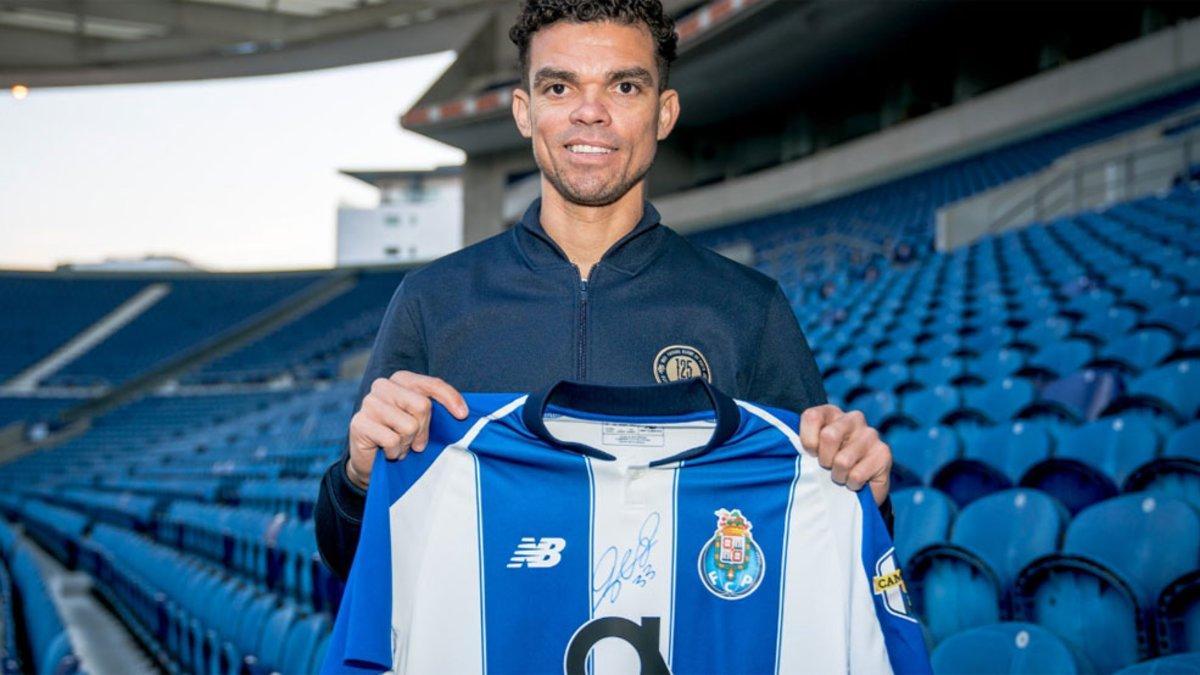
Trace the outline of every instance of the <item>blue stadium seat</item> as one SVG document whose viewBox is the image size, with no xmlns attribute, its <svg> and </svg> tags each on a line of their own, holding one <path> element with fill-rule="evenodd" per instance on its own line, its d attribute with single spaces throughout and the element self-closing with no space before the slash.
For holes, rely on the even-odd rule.
<svg viewBox="0 0 1200 675">
<path fill-rule="evenodd" d="M 910 555 L 928 545 L 945 539 L 956 514 L 956 509 L 953 504 L 947 497 L 936 490 L 928 488 L 908 488 L 895 491 L 891 494 L 895 518 L 895 541 L 897 559 L 903 564 Z"/>
<path fill-rule="evenodd" d="M 1051 425 L 1044 421 L 1020 420 L 1015 422 L 995 426 L 981 427 L 962 425 L 957 428 L 964 445 L 963 457 L 947 464 L 932 478 L 931 485 L 946 493 L 961 507 L 985 495 L 1017 485 L 1028 469 L 1051 455 L 1054 441 L 1050 432 Z"/>
<path fill-rule="evenodd" d="M 905 565 L 913 605 L 935 642 L 964 629 L 996 622 L 1009 615 L 1009 588 L 1020 569 L 1033 560 L 1056 551 L 1067 518 L 1065 510 L 1051 497 L 1033 490 L 1016 489 L 993 494 L 973 502 L 961 511 L 955 521 L 949 542 L 928 546 L 917 552 Z"/>
<path fill-rule="evenodd" d="M 1142 662 L 1117 671 L 1117 675 L 1200 675 L 1200 653 L 1191 653 L 1160 657 Z"/>
<path fill-rule="evenodd" d="M 944 423 L 951 414 L 961 408 L 961 398 L 958 390 L 950 386 L 944 385 L 937 385 L 929 388 L 913 391 L 904 395 L 901 402 L 902 414 L 919 427 L 928 427 Z"/>
<path fill-rule="evenodd" d="M 880 430 L 885 430 L 895 419 L 899 411 L 899 404 L 895 396 L 888 392 L 878 391 L 856 397 L 849 401 L 850 407 L 861 411 L 870 425 Z"/>
<path fill-rule="evenodd" d="M 1126 491 L 1146 491 L 1182 499 L 1200 511 L 1200 420 L 1175 430 L 1168 438 L 1160 457 L 1136 469 L 1125 482 Z"/>
<path fill-rule="evenodd" d="M 1166 327 L 1179 335 L 1185 335 L 1200 327 L 1200 296 L 1190 295 L 1183 295 L 1176 300 L 1158 305 L 1146 313 L 1142 318 L 1141 325 Z"/>
<path fill-rule="evenodd" d="M 967 630 L 952 636 L 937 646 L 930 655 L 934 673 L 938 675 L 1044 675 L 1052 673 L 1059 675 L 1072 675 L 1091 672 L 1087 665 L 1081 665 L 1069 646 L 1052 633 L 1037 625 L 1013 622 L 989 625 Z"/>
<path fill-rule="evenodd" d="M 1073 513 L 1118 494 L 1133 471 L 1157 457 L 1160 443 L 1155 423 L 1149 416 L 1129 415 L 1101 419 L 1066 432 L 1061 436 L 1055 455 L 1030 469 L 1022 481 L 1023 485 L 1040 489 L 1055 496 Z"/>
<path fill-rule="evenodd" d="M 1071 322 L 1061 317 L 1053 316 L 1038 321 L 1018 332 L 1017 339 L 1025 343 L 1030 344 L 1038 348 L 1045 346 L 1057 344 L 1069 335 L 1072 329 Z"/>
<path fill-rule="evenodd" d="M 951 384 L 957 378 L 961 377 L 965 371 L 964 359 L 953 356 L 943 356 L 943 357 L 916 364 L 913 368 L 913 378 L 922 385 L 926 387 L 933 387 Z"/>
<path fill-rule="evenodd" d="M 999 350 L 1006 346 L 1015 339 L 1015 333 L 1009 328 L 1003 325 L 1003 320 L 998 318 L 995 323 L 987 322 L 976 332 L 964 337 L 963 345 L 978 354 L 982 354 Z"/>
<path fill-rule="evenodd" d="M 961 451 L 961 444 L 954 431 L 946 427 L 935 426 L 924 429 L 896 429 L 887 434 L 886 439 L 893 451 L 893 483 L 899 488 L 927 485 L 942 466 L 958 457 Z"/>
<path fill-rule="evenodd" d="M 1100 348 L 1096 362 L 1098 366 L 1117 365 L 1129 373 L 1139 373 L 1144 370 L 1157 366 L 1173 352 L 1176 346 L 1176 337 L 1170 332 L 1164 329 L 1151 327 L 1137 330 L 1120 338 L 1106 343 Z"/>
<path fill-rule="evenodd" d="M 1157 643 L 1158 653 L 1164 654 L 1200 651 L 1200 568 L 1187 573 L 1167 585 L 1160 594 L 1156 604 L 1156 615 Z"/>
<path fill-rule="evenodd" d="M 1026 360 L 1025 354 L 1019 350 L 1005 347 L 981 353 L 977 358 L 969 359 L 968 366 L 969 370 L 986 382 L 1005 378 L 1012 375 L 1024 367 Z"/>
<path fill-rule="evenodd" d="M 1200 416 L 1200 360 L 1190 359 L 1173 362 L 1146 372 L 1129 383 L 1127 395 L 1120 398 L 1109 407 L 1112 412 L 1130 409 L 1146 409 L 1171 415 L 1182 423 Z"/>
<path fill-rule="evenodd" d="M 1091 314 L 1075 325 L 1074 334 L 1088 337 L 1099 343 L 1105 343 L 1115 341 L 1125 336 L 1136 324 L 1139 318 L 1139 313 L 1128 307 L 1112 306 L 1102 312 Z"/>
<path fill-rule="evenodd" d="M 876 350 L 876 359 L 884 364 L 897 364 L 902 365 L 908 362 L 916 353 L 915 345 L 909 340 L 901 338 L 891 340 Z"/>
<path fill-rule="evenodd" d="M 893 391 L 910 379 L 909 369 L 905 364 L 897 362 L 882 366 L 872 370 L 864 376 L 863 381 L 867 387 L 876 390 Z"/>
<path fill-rule="evenodd" d="M 962 347 L 962 339 L 956 335 L 952 334 L 941 334 L 935 336 L 931 339 L 917 345 L 917 351 L 920 355 L 929 360 L 938 360 L 943 357 L 953 355 L 959 351 Z"/>
<path fill-rule="evenodd" d="M 963 390 L 964 406 L 992 423 L 1006 422 L 1017 417 L 1019 413 L 1032 403 L 1036 397 L 1036 392 L 1032 384 L 1021 378 L 1005 378 L 999 381 L 992 381 L 982 386 Z"/>
<path fill-rule="evenodd" d="M 1183 501 L 1133 493 L 1106 501 L 1082 511 L 1068 527 L 1061 554 L 1045 557 L 1027 566 L 1014 585 L 1019 615 L 1057 633 L 1089 658 L 1094 668 L 1108 673 L 1152 654 L 1153 627 L 1145 617 L 1166 585 L 1195 567 L 1200 555 L 1200 516 Z"/>
<path fill-rule="evenodd" d="M 856 369 L 839 369 L 823 380 L 827 394 L 831 397 L 837 397 L 843 400 L 849 400 L 866 391 L 863 387 L 863 377 L 860 371 Z"/>
<path fill-rule="evenodd" d="M 1040 393 L 1040 397 L 1033 407 L 1025 411 L 1027 415 L 1034 416 L 1042 413 L 1079 422 L 1095 420 L 1118 396 L 1122 386 L 1121 379 L 1115 371 L 1088 368 L 1067 375 L 1044 385 Z"/>
<path fill-rule="evenodd" d="M 1078 339 L 1067 339 L 1048 343 L 1043 346 L 1029 359 L 1026 368 L 1051 373 L 1053 377 L 1062 377 L 1078 370 L 1094 358 L 1095 349 L 1091 343 Z"/>
<path fill-rule="evenodd" d="M 294 624 L 288 636 L 283 652 L 283 658 L 279 666 L 280 673 L 307 673 L 316 672 L 321 664 L 314 662 L 321 639 L 331 631 L 330 620 L 326 614 L 316 614 L 300 620 Z"/>
</svg>

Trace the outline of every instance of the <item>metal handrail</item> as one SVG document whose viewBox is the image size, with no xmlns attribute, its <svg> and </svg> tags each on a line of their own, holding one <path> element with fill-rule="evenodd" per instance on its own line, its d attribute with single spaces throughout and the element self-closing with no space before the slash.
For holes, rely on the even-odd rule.
<svg viewBox="0 0 1200 675">
<path fill-rule="evenodd" d="M 1132 191 L 1132 187 L 1139 179 L 1187 170 L 1196 160 L 1194 150 L 1196 143 L 1200 138 L 1200 129 L 1174 137 L 1162 137 L 1155 143 L 1119 152 L 1112 155 L 1061 168 L 1055 176 L 1035 189 L 1032 193 L 1011 205 L 994 220 L 987 230 L 992 235 L 1006 228 L 1023 213 L 1033 210 L 1033 221 L 1040 220 L 1053 211 L 1046 208 L 1045 198 L 1051 191 L 1063 187 L 1068 180 L 1076 183 L 1071 198 L 1078 208 L 1084 194 L 1096 194 L 1096 190 L 1084 192 L 1084 177 L 1097 169 L 1104 170 L 1116 164 L 1125 165 L 1123 190 L 1127 194 Z M 1170 170 L 1156 169 L 1144 170 L 1140 175 L 1134 176 L 1137 161 L 1146 157 L 1159 156 L 1183 149 L 1183 164 Z"/>
</svg>

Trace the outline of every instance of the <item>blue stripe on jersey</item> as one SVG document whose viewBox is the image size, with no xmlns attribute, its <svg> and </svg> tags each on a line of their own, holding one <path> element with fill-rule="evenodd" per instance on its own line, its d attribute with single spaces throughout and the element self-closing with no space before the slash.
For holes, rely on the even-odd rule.
<svg viewBox="0 0 1200 675">
<path fill-rule="evenodd" d="M 591 490 L 585 458 L 531 441 L 514 419 L 487 425 L 469 449 L 478 459 L 482 523 L 483 577 L 485 597 L 486 671 L 496 673 L 562 672 L 565 649 L 576 629 L 588 622 L 590 609 L 589 568 L 590 516 Z"/>
<path fill-rule="evenodd" d="M 861 489 L 858 494 L 862 510 L 862 563 L 872 594 L 877 617 L 882 631 L 889 659 L 895 673 L 931 673 L 932 670 L 921 629 L 912 614 L 895 559 L 894 547 L 875 503 L 870 489 Z"/>
<path fill-rule="evenodd" d="M 392 668 L 391 634 L 392 595 L 391 590 L 391 540 L 387 506 L 395 487 L 390 485 L 386 459 L 381 449 L 374 460 L 359 544 L 324 664 L 321 673 L 375 673 Z"/>
<path fill-rule="evenodd" d="M 722 672 L 771 672 L 775 669 L 781 576 L 785 551 L 779 542 L 783 542 L 790 496 L 796 469 L 795 451 L 776 428 L 743 410 L 742 428 L 724 447 L 687 462 L 679 472 L 677 500 L 675 614 L 671 669 L 677 675 Z M 733 599 L 720 598 L 702 579 L 702 568 L 717 529 L 718 509 L 737 510 L 751 523 L 750 534 L 762 552 L 764 568 L 758 584 L 749 593 Z M 727 564 L 724 571 L 717 574 L 718 584 L 730 583 L 729 571 L 736 583 L 739 574 Z"/>
</svg>

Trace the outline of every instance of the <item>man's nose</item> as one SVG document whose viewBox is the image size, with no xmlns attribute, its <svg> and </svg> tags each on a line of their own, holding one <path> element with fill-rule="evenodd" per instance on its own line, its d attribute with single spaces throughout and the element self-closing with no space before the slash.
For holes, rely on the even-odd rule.
<svg viewBox="0 0 1200 675">
<path fill-rule="evenodd" d="M 571 123 L 589 125 L 608 124 L 612 121 L 602 96 L 595 94 L 588 94 L 581 98 L 578 106 L 571 113 Z"/>
</svg>

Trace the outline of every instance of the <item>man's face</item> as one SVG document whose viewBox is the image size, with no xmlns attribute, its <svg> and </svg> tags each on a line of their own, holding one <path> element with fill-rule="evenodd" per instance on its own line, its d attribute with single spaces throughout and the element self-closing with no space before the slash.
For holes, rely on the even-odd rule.
<svg viewBox="0 0 1200 675">
<path fill-rule="evenodd" d="M 573 23 L 563 20 L 535 32 L 529 45 L 530 91 L 515 90 L 512 113 L 523 136 L 532 140 L 535 159 L 544 176 L 567 201 L 584 206 L 604 206 L 616 201 L 641 181 L 653 163 L 657 142 L 667 137 L 678 116 L 678 96 L 672 89 L 659 93 L 654 42 L 647 27 L 640 23 L 629 25 L 612 22 Z"/>
</svg>

